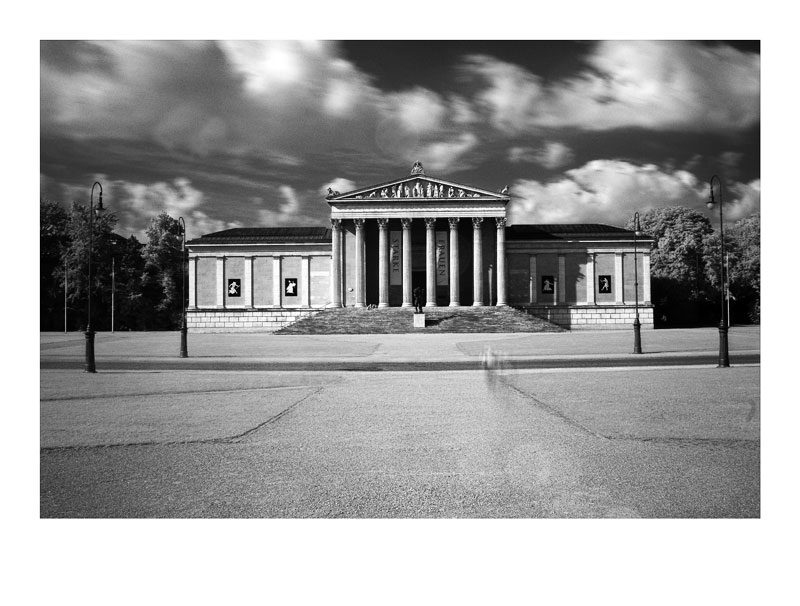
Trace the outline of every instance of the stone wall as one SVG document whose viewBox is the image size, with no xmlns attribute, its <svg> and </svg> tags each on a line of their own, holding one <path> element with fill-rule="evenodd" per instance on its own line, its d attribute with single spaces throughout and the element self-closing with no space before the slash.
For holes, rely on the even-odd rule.
<svg viewBox="0 0 800 606">
<path fill-rule="evenodd" d="M 563 306 L 521 306 L 520 308 L 534 316 L 539 317 L 571 330 L 588 330 L 621 329 L 632 327 L 636 315 L 634 307 L 626 305 L 619 306 L 613 305 L 607 305 L 589 306 L 585 305 Z M 654 328 L 653 319 L 653 306 L 639 305 L 639 317 L 642 329 L 650 329 Z"/>
<path fill-rule="evenodd" d="M 319 309 L 239 309 L 235 310 L 227 309 L 203 309 L 199 310 L 187 310 L 187 326 L 190 332 L 196 333 L 225 332 L 272 332 L 291 324 L 301 319 L 319 313 Z"/>
</svg>

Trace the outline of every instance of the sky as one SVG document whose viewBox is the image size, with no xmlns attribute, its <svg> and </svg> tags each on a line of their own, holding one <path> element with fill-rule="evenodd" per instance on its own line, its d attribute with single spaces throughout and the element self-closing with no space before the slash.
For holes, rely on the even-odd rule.
<svg viewBox="0 0 800 606">
<path fill-rule="evenodd" d="M 413 162 L 421 160 L 427 175 L 492 190 L 510 186 L 509 224 L 599 222 L 620 226 L 636 211 L 679 205 L 706 211 L 711 175 L 721 176 L 727 220 L 734 221 L 760 210 L 760 42 L 727 42 L 620 40 L 596 41 L 224 41 L 41 40 L 40 47 L 40 197 L 67 205 L 74 200 L 86 204 L 94 180 L 102 184 L 105 205 L 118 216 L 118 233 L 140 237 L 149 220 L 161 211 L 184 217 L 190 237 L 234 227 L 328 225 L 327 187 L 343 192 L 408 175 Z"/>
</svg>

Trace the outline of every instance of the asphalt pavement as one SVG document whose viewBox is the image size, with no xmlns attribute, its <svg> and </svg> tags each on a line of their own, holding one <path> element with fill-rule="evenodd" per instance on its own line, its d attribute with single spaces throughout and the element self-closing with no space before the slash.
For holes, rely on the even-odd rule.
<svg viewBox="0 0 800 606">
<path fill-rule="evenodd" d="M 83 334 L 41 334 L 40 409 L 40 517 L 215 518 L 745 518 L 760 517 L 760 365 L 736 362 L 738 355 L 759 355 L 759 327 L 733 327 L 730 336 L 732 368 L 716 369 L 717 330 L 645 331 L 642 356 L 630 353 L 633 335 L 626 331 L 560 334 L 292 336 L 265 334 L 189 334 L 189 358 L 172 367 L 179 349 L 178 333 L 97 333 L 97 374 L 82 373 Z M 321 371 L 314 364 L 347 364 Z M 635 366 L 634 359 L 652 359 L 652 365 Z M 525 367 L 536 362 L 553 362 L 553 367 Z M 675 359 L 693 359 L 691 364 L 671 364 Z"/>
</svg>

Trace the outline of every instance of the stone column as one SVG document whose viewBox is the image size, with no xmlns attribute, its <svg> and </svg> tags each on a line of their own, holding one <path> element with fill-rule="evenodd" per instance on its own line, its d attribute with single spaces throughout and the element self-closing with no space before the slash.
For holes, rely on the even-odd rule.
<svg viewBox="0 0 800 606">
<path fill-rule="evenodd" d="M 619 305 L 624 304 L 624 285 L 623 262 L 623 253 L 616 253 L 615 256 L 615 303 Z"/>
<path fill-rule="evenodd" d="M 483 306 L 483 279 L 482 256 L 482 238 L 481 229 L 483 217 L 472 217 L 473 229 L 473 306 Z"/>
<path fill-rule="evenodd" d="M 450 301 L 449 306 L 454 307 L 460 306 L 459 258 L 458 241 L 458 229 L 459 217 L 448 218 L 449 226 L 449 235 L 450 253 L 449 257 Z"/>
<path fill-rule="evenodd" d="M 566 303 L 566 255 L 562 253 L 563 254 L 558 254 L 558 266 L 557 289 L 557 303 Z"/>
<path fill-rule="evenodd" d="M 402 307 L 413 307 L 412 294 L 412 271 L 411 236 L 411 228 L 412 218 L 405 218 L 401 220 L 403 232 L 402 233 L 402 260 L 403 282 L 403 300 Z"/>
<path fill-rule="evenodd" d="M 355 307 L 365 307 L 365 247 L 364 228 L 365 220 L 361 218 L 354 219 L 356 231 L 356 248 L 355 252 L 356 262 L 356 296 Z"/>
<path fill-rule="evenodd" d="M 376 221 L 378 221 L 379 233 L 379 301 L 378 306 L 381 308 L 389 306 L 389 274 L 388 241 L 388 219 L 381 218 Z"/>
<path fill-rule="evenodd" d="M 225 308 L 225 257 L 217 257 L 216 262 L 216 281 L 217 303 L 218 308 Z"/>
<path fill-rule="evenodd" d="M 651 304 L 650 269 L 650 254 L 643 254 L 642 263 L 642 272 L 643 276 L 642 280 L 643 290 L 643 303 L 647 305 Z"/>
<path fill-rule="evenodd" d="M 538 300 L 538 291 L 537 268 L 537 258 L 535 253 L 529 256 L 529 290 L 530 304 L 533 305 L 537 304 Z"/>
<path fill-rule="evenodd" d="M 332 237 L 331 272 L 331 307 L 342 307 L 342 289 L 341 266 L 341 220 L 337 219 L 331 219 Z"/>
<path fill-rule="evenodd" d="M 244 259 L 244 282 L 242 290 L 243 290 L 243 303 L 246 308 L 253 308 L 253 264 L 254 260 L 252 256 L 246 256 Z"/>
<path fill-rule="evenodd" d="M 189 291 L 188 306 L 189 309 L 197 309 L 197 291 L 196 287 L 197 277 L 197 269 L 198 257 L 189 257 L 188 274 Z"/>
<path fill-rule="evenodd" d="M 497 274 L 497 306 L 507 306 L 506 297 L 507 299 L 506 276 L 506 263 L 505 240 L 505 234 L 506 218 L 496 218 L 497 232 L 496 260 Z"/>
<path fill-rule="evenodd" d="M 586 288 L 586 296 L 587 304 L 592 305 L 596 305 L 596 288 L 595 283 L 596 277 L 595 273 L 596 253 L 587 253 L 586 276 L 587 281 Z"/>
<path fill-rule="evenodd" d="M 435 256 L 436 252 L 435 239 L 435 218 L 424 218 L 426 229 L 426 300 L 425 307 L 436 307 L 437 304 L 436 299 L 436 261 Z"/>
<path fill-rule="evenodd" d="M 281 263 L 281 256 L 273 256 L 273 266 L 272 270 L 273 274 L 273 307 L 282 307 L 282 286 L 281 282 L 282 278 Z"/>
</svg>

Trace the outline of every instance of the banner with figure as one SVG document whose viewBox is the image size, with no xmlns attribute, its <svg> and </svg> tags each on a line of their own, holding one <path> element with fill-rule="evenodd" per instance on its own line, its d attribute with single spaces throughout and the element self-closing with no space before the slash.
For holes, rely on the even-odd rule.
<svg viewBox="0 0 800 606">
<path fill-rule="evenodd" d="M 435 234 L 435 253 L 436 285 L 448 285 L 448 232 L 438 230 Z"/>
<path fill-rule="evenodd" d="M 390 231 L 390 285 L 402 285 L 402 231 Z"/>
</svg>

